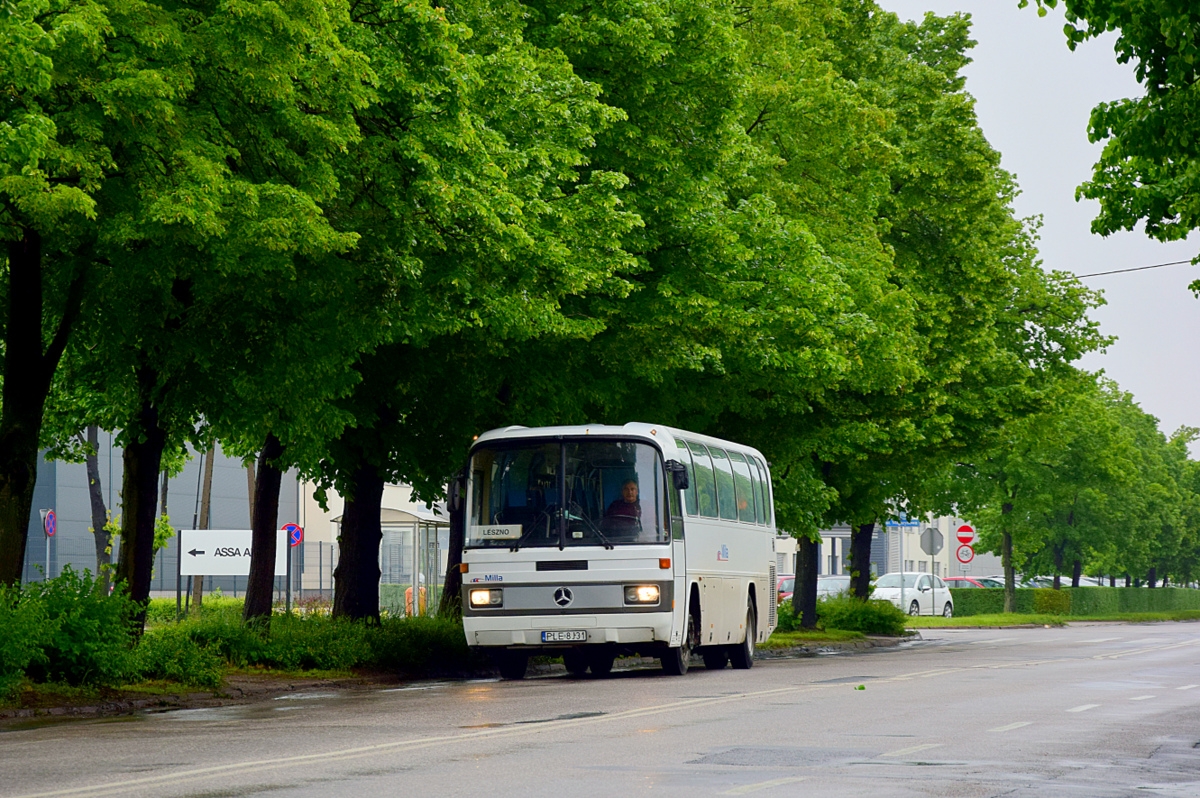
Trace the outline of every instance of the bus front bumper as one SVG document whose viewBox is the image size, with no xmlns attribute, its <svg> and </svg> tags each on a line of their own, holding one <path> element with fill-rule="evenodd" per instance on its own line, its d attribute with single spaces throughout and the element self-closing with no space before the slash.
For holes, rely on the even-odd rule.
<svg viewBox="0 0 1200 798">
<path fill-rule="evenodd" d="M 672 612 L 645 613 L 582 615 L 555 615 L 464 617 L 464 631 L 468 645 L 486 647 L 526 646 L 540 648 L 595 644 L 621 644 L 669 643 L 671 637 L 672 625 Z M 560 632 L 586 633 L 586 639 L 565 641 L 558 638 Z"/>
</svg>

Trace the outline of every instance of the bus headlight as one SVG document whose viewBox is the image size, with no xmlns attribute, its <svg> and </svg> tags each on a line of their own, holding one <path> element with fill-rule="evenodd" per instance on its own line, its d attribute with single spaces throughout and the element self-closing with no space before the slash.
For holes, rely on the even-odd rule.
<svg viewBox="0 0 1200 798">
<path fill-rule="evenodd" d="M 469 593 L 469 600 L 472 607 L 499 607 L 503 606 L 503 591 L 500 589 L 472 589 Z"/>
<path fill-rule="evenodd" d="M 632 604 L 651 605 L 658 604 L 660 600 L 660 590 L 658 586 L 654 585 L 638 585 L 625 587 L 624 594 L 626 604 Z"/>
</svg>

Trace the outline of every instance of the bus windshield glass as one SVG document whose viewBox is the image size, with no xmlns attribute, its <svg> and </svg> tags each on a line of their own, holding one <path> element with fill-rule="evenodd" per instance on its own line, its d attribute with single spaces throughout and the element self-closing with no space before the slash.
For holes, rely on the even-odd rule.
<svg viewBox="0 0 1200 798">
<path fill-rule="evenodd" d="M 666 484 L 659 454 L 653 446 L 638 442 L 588 439 L 547 442 L 502 441 L 476 449 L 471 460 L 466 547 L 511 548 L 573 546 L 608 546 L 665 543 L 670 540 L 664 509 Z"/>
</svg>

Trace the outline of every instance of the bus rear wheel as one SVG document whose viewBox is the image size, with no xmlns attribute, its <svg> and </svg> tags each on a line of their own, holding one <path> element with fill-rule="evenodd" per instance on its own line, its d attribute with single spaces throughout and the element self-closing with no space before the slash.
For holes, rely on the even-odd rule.
<svg viewBox="0 0 1200 798">
<path fill-rule="evenodd" d="M 703 647 L 701 653 L 706 669 L 711 670 L 717 670 L 724 669 L 729 659 L 728 652 L 722 647 Z"/>
<path fill-rule="evenodd" d="M 745 640 L 740 644 L 731 646 L 729 650 L 730 661 L 734 669 L 750 669 L 753 664 L 755 649 L 756 627 L 756 615 L 753 602 L 750 602 L 747 611 Z"/>
</svg>

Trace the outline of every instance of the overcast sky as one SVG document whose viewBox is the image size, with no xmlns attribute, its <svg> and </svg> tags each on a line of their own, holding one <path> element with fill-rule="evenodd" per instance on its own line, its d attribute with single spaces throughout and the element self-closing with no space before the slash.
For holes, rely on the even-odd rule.
<svg viewBox="0 0 1200 798">
<path fill-rule="evenodd" d="M 987 139 L 1002 155 L 1003 167 L 1015 174 L 1022 191 L 1015 208 L 1020 216 L 1042 215 L 1044 223 L 1040 248 L 1045 267 L 1082 274 L 1189 259 L 1200 251 L 1200 237 L 1162 245 L 1135 231 L 1103 238 L 1089 232 L 1098 205 L 1073 199 L 1076 186 L 1090 177 L 1101 146 L 1089 143 L 1086 132 L 1090 109 L 1099 102 L 1142 94 L 1129 65 L 1117 65 L 1112 47 L 1115 36 L 1090 42 L 1072 52 L 1066 47 L 1061 10 L 1039 19 L 1034 8 L 1017 9 L 1017 0 L 879 0 L 880 4 L 907 19 L 919 19 L 929 10 L 941 15 L 964 11 L 972 17 L 973 61 L 966 69 L 967 89 L 977 100 L 977 115 Z M 1200 277 L 1200 268 L 1184 265 L 1148 271 L 1086 279 L 1085 284 L 1103 291 L 1108 304 L 1094 313 L 1106 334 L 1119 337 L 1106 353 L 1087 357 L 1083 367 L 1103 370 L 1137 398 L 1143 408 L 1160 419 L 1160 427 L 1168 434 L 1183 425 L 1200 427 L 1200 413 L 1193 402 L 1198 382 L 1196 344 L 1200 337 L 1200 302 L 1186 289 L 1189 282 Z"/>
</svg>

